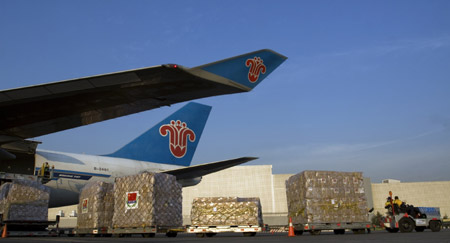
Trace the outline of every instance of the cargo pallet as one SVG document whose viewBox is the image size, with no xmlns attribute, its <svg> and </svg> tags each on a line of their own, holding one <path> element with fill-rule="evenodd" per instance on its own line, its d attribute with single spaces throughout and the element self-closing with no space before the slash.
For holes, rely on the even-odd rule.
<svg viewBox="0 0 450 243">
<path fill-rule="evenodd" d="M 5 220 L 0 222 L 1 230 L 2 234 L 6 229 L 6 235 L 9 236 L 58 236 L 58 229 L 57 231 L 59 220 L 58 216 L 56 221 L 41 221 L 19 220 Z M 56 225 L 56 230 L 47 230 L 48 225 Z"/>
<path fill-rule="evenodd" d="M 106 227 L 102 227 L 100 228 L 76 228 L 73 230 L 73 234 L 82 237 L 87 236 L 85 235 L 92 236 L 99 236 L 108 237 L 112 235 L 109 233 L 108 232 L 108 228 Z"/>
<path fill-rule="evenodd" d="M 255 236 L 257 232 L 262 232 L 262 227 L 257 225 L 235 225 L 233 226 L 227 225 L 223 226 L 190 226 L 188 227 L 186 232 L 189 233 L 195 233 L 197 237 L 201 238 L 206 236 L 208 237 L 212 237 L 218 233 L 243 233 L 244 236 Z"/>
<path fill-rule="evenodd" d="M 371 232 L 371 228 L 372 226 L 370 222 L 345 222 L 343 223 L 321 223 L 299 224 L 293 224 L 294 230 L 295 235 L 301 235 L 305 232 L 308 232 L 313 235 L 319 235 L 322 230 L 333 230 L 335 234 L 345 234 L 346 230 L 350 230 L 357 234 L 364 234 L 367 230 L 367 234 Z"/>
<path fill-rule="evenodd" d="M 153 237 L 158 233 L 165 233 L 167 237 L 176 237 L 179 232 L 185 232 L 185 228 L 183 227 L 158 226 L 156 225 L 157 226 L 135 227 L 124 227 L 112 228 L 108 230 L 108 233 L 114 235 L 118 235 L 119 237 L 123 237 L 130 236 L 133 234 L 141 234 L 144 238 L 148 238 Z"/>
<path fill-rule="evenodd" d="M 179 232 L 185 232 L 185 228 L 183 227 L 154 226 L 147 226 L 143 227 L 127 227 L 109 228 L 105 227 L 99 228 L 84 228 L 82 229 L 78 228 L 74 230 L 74 234 L 83 237 L 83 236 L 108 237 L 114 236 L 123 237 L 130 237 L 134 234 L 141 234 L 143 238 L 148 238 L 155 237 L 156 233 L 164 233 L 168 237 L 176 237 Z"/>
</svg>

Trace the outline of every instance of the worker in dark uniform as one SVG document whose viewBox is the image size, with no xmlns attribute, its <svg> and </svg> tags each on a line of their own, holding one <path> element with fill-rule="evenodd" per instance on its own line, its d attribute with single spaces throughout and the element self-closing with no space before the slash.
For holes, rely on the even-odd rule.
<svg viewBox="0 0 450 243">
<path fill-rule="evenodd" d="M 395 196 L 395 200 L 393 201 L 394 205 L 394 208 L 396 212 L 400 212 L 401 207 L 403 202 L 400 200 L 398 196 Z"/>
</svg>

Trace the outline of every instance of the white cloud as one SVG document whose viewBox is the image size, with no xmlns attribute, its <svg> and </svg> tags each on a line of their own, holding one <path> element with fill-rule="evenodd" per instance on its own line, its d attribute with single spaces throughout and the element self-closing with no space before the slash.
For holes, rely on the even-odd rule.
<svg viewBox="0 0 450 243">
<path fill-rule="evenodd" d="M 343 51 L 324 54 L 324 57 L 331 56 L 335 57 L 350 56 L 370 55 L 375 56 L 381 56 L 401 51 L 416 51 L 433 50 L 441 48 L 446 48 L 450 46 L 450 36 L 442 36 L 444 37 L 425 39 L 408 39 L 400 40 L 389 42 L 382 43 L 376 46 L 371 46 L 364 48 Z"/>
</svg>

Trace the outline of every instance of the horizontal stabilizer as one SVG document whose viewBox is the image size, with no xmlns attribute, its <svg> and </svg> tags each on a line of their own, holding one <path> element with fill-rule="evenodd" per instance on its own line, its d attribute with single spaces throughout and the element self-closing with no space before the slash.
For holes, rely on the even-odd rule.
<svg viewBox="0 0 450 243">
<path fill-rule="evenodd" d="M 197 165 L 192 166 L 184 168 L 166 171 L 162 172 L 164 173 L 173 175 L 177 177 L 177 180 L 187 179 L 191 179 L 202 176 L 222 170 L 231 167 L 248 162 L 259 158 L 255 157 L 242 157 L 239 158 L 228 160 Z"/>
</svg>

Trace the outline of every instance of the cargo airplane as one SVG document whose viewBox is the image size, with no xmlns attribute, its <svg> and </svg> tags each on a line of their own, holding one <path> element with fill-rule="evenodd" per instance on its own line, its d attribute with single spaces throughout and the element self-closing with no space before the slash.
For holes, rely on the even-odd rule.
<svg viewBox="0 0 450 243">
<path fill-rule="evenodd" d="M 77 204 L 79 192 L 87 182 L 95 180 L 112 181 L 117 177 L 148 171 L 168 173 L 177 177 L 177 181 L 184 186 L 197 185 L 201 180 L 202 176 L 255 159 L 254 157 L 243 157 L 229 160 L 191 166 L 191 161 L 210 112 L 211 107 L 192 102 L 186 105 L 114 153 L 99 156 L 58 152 L 37 149 L 39 142 L 29 139 L 40 136 L 93 123 L 191 100 L 206 97 L 250 91 L 280 65 L 287 58 L 269 49 L 264 49 L 200 66 L 189 68 L 174 64 L 168 64 L 114 73 L 57 82 L 15 89 L 0 91 L 0 174 L 31 175 L 36 174 L 44 163 L 54 166 L 53 179 L 47 183 L 51 190 L 50 207 Z"/>
</svg>

